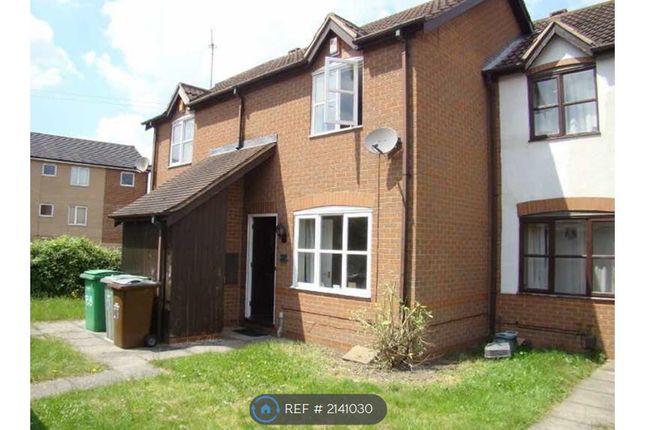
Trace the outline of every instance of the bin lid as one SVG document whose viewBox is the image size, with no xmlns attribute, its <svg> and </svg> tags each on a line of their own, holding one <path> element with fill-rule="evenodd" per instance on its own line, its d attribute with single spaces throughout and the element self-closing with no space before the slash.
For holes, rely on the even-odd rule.
<svg viewBox="0 0 645 430">
<path fill-rule="evenodd" d="M 118 271 L 107 269 L 90 269 L 92 270 L 87 270 L 80 275 L 81 278 L 91 280 L 98 280 L 107 276 L 112 275 L 123 273 Z"/>
<path fill-rule="evenodd" d="M 117 274 L 112 276 L 108 276 L 100 280 L 105 283 L 111 284 L 120 288 L 132 286 L 155 285 L 157 284 L 148 277 L 126 274 Z"/>
</svg>

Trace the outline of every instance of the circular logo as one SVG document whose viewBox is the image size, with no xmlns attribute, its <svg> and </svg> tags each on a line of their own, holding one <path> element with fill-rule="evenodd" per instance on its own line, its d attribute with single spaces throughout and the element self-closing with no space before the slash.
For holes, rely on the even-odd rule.
<svg viewBox="0 0 645 430">
<path fill-rule="evenodd" d="M 269 424 L 276 420 L 280 413 L 280 407 L 278 401 L 273 396 L 267 395 L 262 395 L 255 398 L 251 403 L 250 410 L 252 418 L 258 422 L 264 424 Z"/>
</svg>

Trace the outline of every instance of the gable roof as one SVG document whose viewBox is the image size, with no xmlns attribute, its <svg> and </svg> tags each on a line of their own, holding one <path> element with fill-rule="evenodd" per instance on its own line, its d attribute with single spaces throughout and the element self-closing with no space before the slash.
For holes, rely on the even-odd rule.
<svg viewBox="0 0 645 430">
<path fill-rule="evenodd" d="M 237 179 L 272 155 L 275 145 L 275 141 L 272 143 L 248 147 L 210 156 L 165 182 L 160 186 L 126 206 L 113 213 L 109 216 L 116 219 L 135 218 L 154 216 L 167 216 L 188 207 L 202 197 L 219 191 L 231 181 Z"/>
<path fill-rule="evenodd" d="M 485 71 L 498 71 L 496 72 L 522 70 L 532 61 L 545 45 L 552 36 L 557 34 L 565 38 L 583 50 L 587 49 L 590 54 L 613 49 L 615 42 L 615 2 L 611 0 L 606 2 L 560 14 L 534 22 L 535 31 L 529 35 L 516 40 L 512 42 L 498 54 L 495 60 L 485 67 Z"/>
<path fill-rule="evenodd" d="M 95 165 L 100 166 L 134 169 L 137 161 L 142 158 L 140 154 L 134 146 L 68 137 L 34 132 L 30 134 L 31 158 L 45 159 L 55 161 L 62 161 Z"/>
<path fill-rule="evenodd" d="M 360 26 L 334 13 L 328 14 L 309 45 L 305 49 L 297 48 L 290 51 L 286 55 L 273 59 L 215 84 L 210 90 L 206 90 L 202 93 L 188 102 L 188 106 L 194 106 L 229 92 L 237 87 L 250 84 L 296 67 L 310 64 L 320 44 L 331 30 L 351 46 L 353 45 L 360 49 L 364 44 L 373 42 L 380 39 L 394 36 L 397 30 L 413 26 L 417 26 L 427 23 L 434 23 L 438 25 L 458 15 L 479 4 L 485 0 L 433 0 Z M 523 31 L 529 33 L 533 31 L 533 27 L 523 1 L 519 0 L 508 0 L 511 7 Z M 156 121 L 168 118 L 169 110 L 142 123 L 150 128 Z"/>
</svg>

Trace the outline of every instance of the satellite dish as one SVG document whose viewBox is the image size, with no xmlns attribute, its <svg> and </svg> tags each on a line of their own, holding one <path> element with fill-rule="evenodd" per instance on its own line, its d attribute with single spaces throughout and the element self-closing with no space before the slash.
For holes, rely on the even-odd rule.
<svg viewBox="0 0 645 430">
<path fill-rule="evenodd" d="M 136 169 L 141 172 L 145 172 L 148 168 L 149 164 L 149 160 L 145 157 L 141 157 L 136 161 L 135 166 Z"/>
<path fill-rule="evenodd" d="M 384 127 L 373 130 L 365 137 L 364 145 L 369 152 L 376 154 L 386 154 L 392 151 L 396 146 L 399 140 L 396 131 L 391 128 Z"/>
</svg>

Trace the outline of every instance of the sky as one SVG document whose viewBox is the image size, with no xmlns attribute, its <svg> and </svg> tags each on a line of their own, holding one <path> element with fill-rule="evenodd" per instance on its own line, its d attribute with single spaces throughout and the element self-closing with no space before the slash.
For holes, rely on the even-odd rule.
<svg viewBox="0 0 645 430">
<path fill-rule="evenodd" d="M 375 20 L 418 4 L 422 0 L 332 0 L 324 1 L 284 0 L 239 0 L 227 2 L 204 0 L 32 0 L 30 24 L 31 40 L 31 131 L 135 145 L 143 156 L 151 157 L 152 131 L 145 132 L 141 122 L 164 111 L 178 83 L 183 82 L 209 88 L 210 70 L 210 31 L 214 36 L 214 83 L 268 60 L 283 55 L 294 47 L 306 47 L 328 12 L 334 12 L 359 25 Z M 570 10 L 600 2 L 596 0 L 525 0 L 532 19 L 544 18 L 552 11 L 566 8 Z"/>
</svg>

